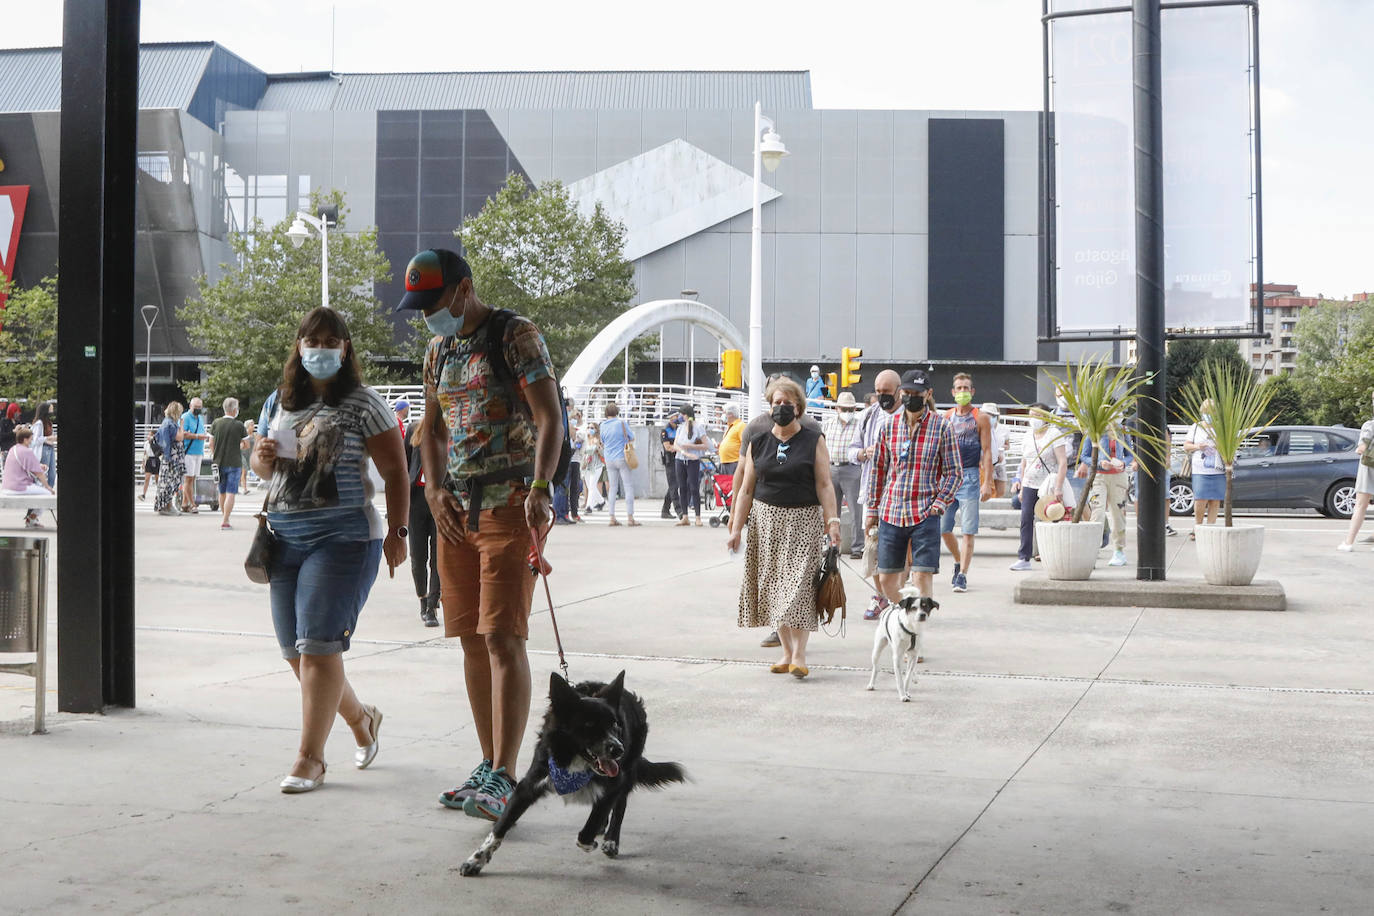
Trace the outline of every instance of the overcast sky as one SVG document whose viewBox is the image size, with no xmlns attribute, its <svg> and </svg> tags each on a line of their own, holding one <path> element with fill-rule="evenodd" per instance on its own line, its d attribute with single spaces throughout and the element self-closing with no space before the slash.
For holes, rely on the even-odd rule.
<svg viewBox="0 0 1374 916">
<path fill-rule="evenodd" d="M 632 0 L 520 0 L 508 3 L 455 3 L 450 0 L 195 0 L 143 0 L 143 41 L 214 40 L 268 72 L 334 69 L 343 72 L 382 71 L 590 69 L 809 69 L 815 106 L 820 108 L 1039 109 L 1042 95 L 1040 0 L 864 0 L 816 5 L 778 0 L 768 4 L 706 0 L 675 6 Z M 1374 288 L 1374 179 L 1374 85 L 1368 40 L 1374 35 L 1374 3 L 1369 0 L 1260 0 L 1262 39 L 1265 266 L 1267 281 L 1297 283 L 1304 293 L 1337 296 Z M 7 2 L 0 45 L 18 47 L 61 44 L 61 3 L 57 0 L 23 3 Z"/>
</svg>

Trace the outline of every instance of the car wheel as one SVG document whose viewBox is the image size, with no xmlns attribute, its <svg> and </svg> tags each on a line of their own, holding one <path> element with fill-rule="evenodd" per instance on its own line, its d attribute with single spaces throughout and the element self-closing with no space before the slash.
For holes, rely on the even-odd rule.
<svg viewBox="0 0 1374 916">
<path fill-rule="evenodd" d="M 1332 486 L 1327 492 L 1324 503 L 1324 513 L 1329 517 L 1343 519 L 1350 519 L 1353 514 L 1356 500 L 1356 493 L 1354 481 L 1348 480 L 1343 480 Z"/>
<path fill-rule="evenodd" d="M 1168 506 L 1170 514 L 1177 516 L 1186 516 L 1192 514 L 1194 505 L 1194 495 L 1190 484 L 1175 481 L 1171 484 L 1168 494 Z"/>
</svg>

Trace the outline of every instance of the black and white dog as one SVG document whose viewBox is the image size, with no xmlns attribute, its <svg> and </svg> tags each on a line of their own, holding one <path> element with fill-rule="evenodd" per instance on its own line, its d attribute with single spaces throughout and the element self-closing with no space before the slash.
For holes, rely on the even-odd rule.
<svg viewBox="0 0 1374 916">
<path fill-rule="evenodd" d="M 916 588 L 909 586 L 901 590 L 901 601 L 888 606 L 880 617 L 874 640 L 871 677 L 866 689 L 874 691 L 879 669 L 879 661 L 885 643 L 890 647 L 899 700 L 910 702 L 910 688 L 921 652 L 922 636 L 924 625 L 929 616 L 939 605 L 930 597 L 921 598 Z"/>
<path fill-rule="evenodd" d="M 592 810 L 576 841 L 585 852 L 597 848 L 597 837 L 605 834 L 601 849 L 608 858 L 617 856 L 628 795 L 637 787 L 658 788 L 687 779 L 679 763 L 653 763 L 642 757 L 648 728 L 646 712 L 638 696 L 623 688 L 624 670 L 610 684 L 588 681 L 572 686 L 555 672 L 550 677 L 550 706 L 540 730 L 532 764 L 510 795 L 507 808 L 480 846 L 459 868 L 463 876 L 475 876 L 490 860 L 508 832 L 535 801 L 553 791 L 569 800 L 591 803 Z"/>
</svg>

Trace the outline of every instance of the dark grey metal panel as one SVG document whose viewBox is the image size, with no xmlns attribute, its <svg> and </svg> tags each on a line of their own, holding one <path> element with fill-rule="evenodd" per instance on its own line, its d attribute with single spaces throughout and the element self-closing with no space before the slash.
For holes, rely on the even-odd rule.
<svg viewBox="0 0 1374 916">
<path fill-rule="evenodd" d="M 979 359 L 998 360 L 1003 359 L 1005 247 L 1005 128 L 1002 119 L 931 119 L 929 125 L 928 337 L 930 356 L 937 359 Z"/>
</svg>

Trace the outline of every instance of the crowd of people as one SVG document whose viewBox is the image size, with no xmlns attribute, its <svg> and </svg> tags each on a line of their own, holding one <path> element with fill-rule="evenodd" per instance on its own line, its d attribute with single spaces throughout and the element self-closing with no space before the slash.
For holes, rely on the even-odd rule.
<svg viewBox="0 0 1374 916">
<path fill-rule="evenodd" d="M 465 778 L 438 793 L 440 805 L 497 820 L 510 800 L 532 697 L 527 641 L 534 588 L 549 531 L 605 510 L 608 525 L 636 524 L 634 481 L 640 458 L 634 431 L 616 402 L 597 406 L 598 417 L 561 398 L 543 335 L 529 319 L 480 301 L 468 263 L 452 251 L 430 249 L 411 259 L 398 309 L 419 312 L 433 336 L 424 357 L 424 413 L 413 422 L 406 399 L 390 404 L 366 384 L 344 319 L 323 307 L 302 319 L 278 389 L 268 398 L 254 430 L 240 420 L 232 397 L 212 424 L 195 398 L 187 415 L 173 402 L 155 433 L 159 511 L 194 511 L 193 468 L 208 450 L 218 468 L 225 528 L 242 480 L 242 454 L 266 488 L 265 513 L 275 541 L 270 560 L 270 613 L 282 655 L 299 681 L 302 713 L 299 748 L 280 786 L 285 794 L 312 792 L 326 780 L 325 745 L 335 715 L 353 731 L 353 766 L 365 770 L 378 756 L 383 712 L 359 699 L 342 664 L 382 560 L 393 571 L 409 558 L 421 621 L 462 646 L 466 692 L 480 758 Z M 1051 501 L 1067 506 L 1087 497 L 1109 515 L 1114 564 L 1124 555 L 1131 444 L 1119 429 L 1095 442 L 1076 442 L 1048 421 L 1055 408 L 1035 403 L 1014 476 L 997 404 L 974 405 L 974 381 L 966 372 L 954 376 L 951 409 L 938 412 L 927 371 L 879 372 L 864 404 L 845 391 L 818 423 L 812 392 L 787 377 L 773 376 L 763 393 L 765 410 L 745 424 L 732 407 L 707 424 L 688 403 L 671 410 L 657 436 L 668 489 L 660 511 L 679 526 L 701 525 L 703 479 L 731 500 L 725 547 L 742 555 L 736 625 L 769 632 L 762 644 L 781 649 L 770 672 L 807 678 L 809 636 L 818 629 L 817 589 L 824 553 L 842 551 L 859 561 L 874 593 L 863 616 L 871 620 L 913 588 L 924 617 L 940 607 L 933 590 L 944 547 L 952 557 L 954 594 L 968 589 L 982 503 L 1011 491 L 1020 502 L 1021 538 L 1015 570 L 1031 567 L 1033 522 Z M 35 437 L 53 445 L 50 427 L 19 427 L 5 467 L 37 487 L 49 484 Z M 1197 476 L 1211 469 L 1206 417 L 1185 444 Z M 1089 495 L 1074 491 L 1094 462 L 1098 472 Z M 847 505 L 854 530 L 842 544 L 842 511 Z M 1374 420 L 1362 432 L 1361 453 L 1374 437 Z M 379 482 L 386 512 L 373 507 Z"/>
</svg>

